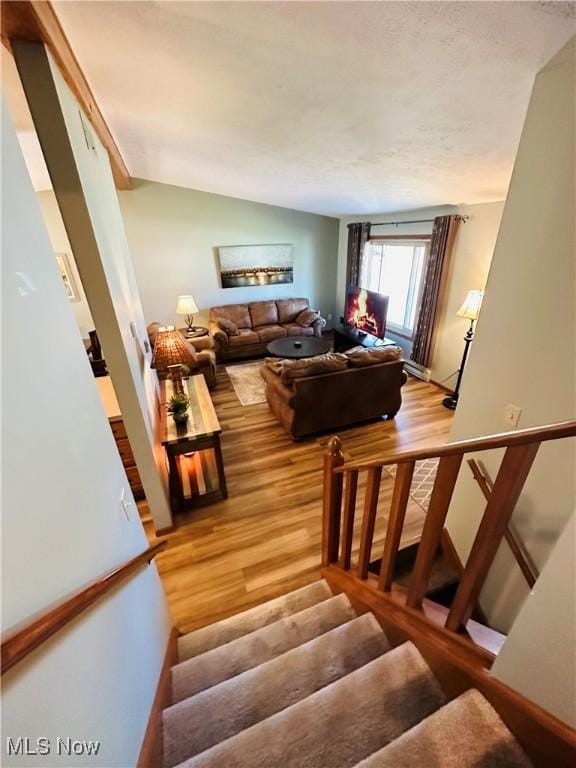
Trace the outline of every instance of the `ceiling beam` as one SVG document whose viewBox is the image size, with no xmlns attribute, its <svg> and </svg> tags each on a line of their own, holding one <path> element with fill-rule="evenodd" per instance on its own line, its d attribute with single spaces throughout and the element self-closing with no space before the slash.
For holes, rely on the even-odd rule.
<svg viewBox="0 0 576 768">
<path fill-rule="evenodd" d="M 132 185 L 129 173 L 113 137 L 95 100 L 91 90 L 53 8 L 51 3 L 45 0 L 1 0 L 1 35 L 3 44 L 10 50 L 10 40 L 24 40 L 43 43 L 48 47 L 63 76 L 91 123 L 101 142 L 108 152 L 115 184 L 118 189 L 131 189 Z"/>
</svg>

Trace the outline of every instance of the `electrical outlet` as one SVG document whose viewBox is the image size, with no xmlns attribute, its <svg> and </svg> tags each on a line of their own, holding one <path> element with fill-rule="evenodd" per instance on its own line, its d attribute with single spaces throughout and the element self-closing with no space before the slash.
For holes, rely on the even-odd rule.
<svg viewBox="0 0 576 768">
<path fill-rule="evenodd" d="M 131 334 L 134 339 L 138 338 L 137 337 L 137 330 L 135 321 L 131 321 L 129 325 Z"/>
<path fill-rule="evenodd" d="M 123 488 L 120 499 L 120 504 L 127 520 L 130 520 L 130 509 L 133 505 L 133 502 L 127 494 L 125 488 Z"/>
<path fill-rule="evenodd" d="M 504 416 L 504 420 L 507 425 L 511 427 L 517 427 L 522 410 L 523 409 L 513 404 L 507 404 L 505 408 Z"/>
</svg>

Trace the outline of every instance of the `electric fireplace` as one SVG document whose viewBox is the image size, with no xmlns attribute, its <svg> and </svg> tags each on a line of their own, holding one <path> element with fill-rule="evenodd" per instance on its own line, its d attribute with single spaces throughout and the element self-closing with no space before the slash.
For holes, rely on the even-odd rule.
<svg viewBox="0 0 576 768">
<path fill-rule="evenodd" d="M 388 303 L 388 297 L 375 292 L 357 287 L 348 288 L 344 319 L 345 326 L 370 334 L 378 338 L 384 338 L 386 329 L 386 322 Z"/>
</svg>

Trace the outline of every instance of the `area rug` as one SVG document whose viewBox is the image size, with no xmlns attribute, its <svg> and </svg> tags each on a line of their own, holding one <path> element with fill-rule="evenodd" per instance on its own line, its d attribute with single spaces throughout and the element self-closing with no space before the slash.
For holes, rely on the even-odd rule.
<svg viewBox="0 0 576 768">
<path fill-rule="evenodd" d="M 231 381 L 238 399 L 243 406 L 258 404 L 266 402 L 265 391 L 265 383 L 260 374 L 260 369 L 262 366 L 262 362 L 252 362 L 244 364 L 231 366 L 226 366 L 225 369 Z"/>
<path fill-rule="evenodd" d="M 411 486 L 410 495 L 412 499 L 427 511 L 429 506 L 432 491 L 436 476 L 439 459 L 435 458 L 418 461 L 416 463 Z M 397 465 L 391 465 L 384 468 L 392 477 L 396 477 Z"/>
</svg>

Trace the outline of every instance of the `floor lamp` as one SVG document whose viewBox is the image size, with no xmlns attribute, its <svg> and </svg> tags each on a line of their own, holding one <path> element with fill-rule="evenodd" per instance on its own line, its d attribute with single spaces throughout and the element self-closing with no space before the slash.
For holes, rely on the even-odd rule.
<svg viewBox="0 0 576 768">
<path fill-rule="evenodd" d="M 467 295 L 463 304 L 457 312 L 458 316 L 466 318 L 470 320 L 470 326 L 464 338 L 465 345 L 454 392 L 443 400 L 443 405 L 448 408 L 454 411 L 457 407 L 461 382 L 469 350 L 470 345 L 474 337 L 474 323 L 478 317 L 484 294 L 482 290 L 470 290 Z"/>
</svg>

